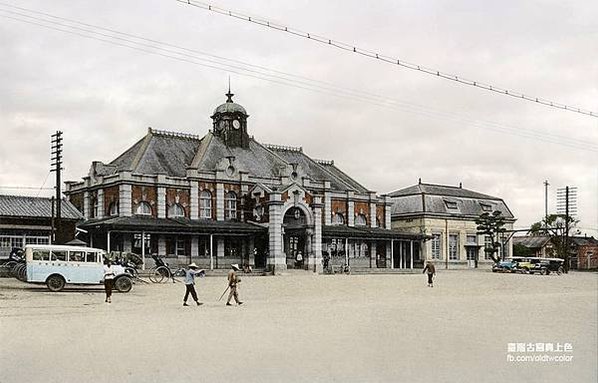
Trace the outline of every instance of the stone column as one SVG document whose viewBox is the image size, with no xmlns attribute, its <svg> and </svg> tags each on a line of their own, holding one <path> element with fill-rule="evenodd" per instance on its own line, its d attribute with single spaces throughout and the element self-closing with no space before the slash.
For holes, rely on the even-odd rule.
<svg viewBox="0 0 598 383">
<path fill-rule="evenodd" d="M 157 217 L 160 218 L 166 218 L 166 188 L 164 187 L 157 187 Z"/>
<path fill-rule="evenodd" d="M 320 196 L 314 196 L 314 201 L 312 205 L 314 218 L 314 228 L 312 241 L 313 257 L 310 258 L 314 264 L 310 265 L 310 269 L 313 269 L 315 265 L 315 271 L 319 273 L 323 272 L 322 257 L 322 221 L 321 217 L 323 204 Z"/>
<path fill-rule="evenodd" d="M 132 216 L 132 188 L 130 184 L 121 184 L 119 187 L 119 216 L 123 216 L 128 217 Z"/>
<path fill-rule="evenodd" d="M 123 251 L 126 252 L 131 252 L 132 250 L 132 240 L 133 234 L 129 234 L 127 233 L 122 235 L 123 247 Z"/>
<path fill-rule="evenodd" d="M 83 197 L 83 214 L 85 218 L 85 219 L 89 219 L 91 217 L 90 210 L 90 198 L 91 200 L 90 193 L 87 191 L 85 191 Z"/>
<path fill-rule="evenodd" d="M 286 270 L 287 267 L 285 255 L 283 251 L 282 236 L 282 209 L 283 203 L 281 199 L 281 193 L 277 191 L 273 191 L 270 195 L 269 206 L 269 250 L 268 267 L 275 271 L 274 272 Z"/>
<path fill-rule="evenodd" d="M 197 235 L 193 235 L 191 239 L 191 257 L 198 257 L 199 255 L 199 238 Z"/>
<path fill-rule="evenodd" d="M 191 181 L 190 184 L 190 219 L 199 219 L 199 182 L 195 181 Z"/>
<path fill-rule="evenodd" d="M 97 201 L 98 205 L 97 212 L 97 218 L 103 218 L 105 213 L 104 212 L 104 191 L 103 189 L 99 189 L 97 192 Z"/>
<path fill-rule="evenodd" d="M 347 218 L 348 226 L 352 227 L 354 226 L 355 210 L 354 205 L 354 201 L 352 200 L 353 194 L 353 192 L 348 192 L 347 214 Z"/>
<path fill-rule="evenodd" d="M 224 185 L 221 183 L 217 183 L 216 186 L 216 217 L 217 221 L 223 221 L 225 216 L 224 211 Z"/>
<path fill-rule="evenodd" d="M 377 246 L 375 241 L 372 241 L 370 251 L 371 263 L 371 267 L 373 268 L 377 268 Z"/>
<path fill-rule="evenodd" d="M 386 196 L 384 197 L 385 205 L 385 224 L 384 228 L 390 230 L 391 228 L 391 210 L 392 204 L 390 198 L 391 197 Z"/>
<path fill-rule="evenodd" d="M 376 210 L 376 203 L 375 199 L 372 199 L 369 204 L 370 210 L 370 227 L 374 228 L 377 227 L 376 220 L 377 211 Z"/>
<path fill-rule="evenodd" d="M 158 241 L 158 255 L 162 257 L 166 256 L 167 249 L 166 246 L 166 240 L 164 235 L 160 235 Z"/>
<path fill-rule="evenodd" d="M 216 255 L 221 258 L 225 256 L 225 248 L 224 239 L 222 238 L 218 238 L 217 241 L 217 250 Z"/>
<path fill-rule="evenodd" d="M 394 256 L 394 241 L 390 240 L 387 244 L 386 249 L 386 268 L 393 268 Z"/>
<path fill-rule="evenodd" d="M 329 192 L 325 192 L 324 195 L 324 222 L 326 226 L 328 226 L 332 224 L 331 209 L 331 197 Z"/>
</svg>

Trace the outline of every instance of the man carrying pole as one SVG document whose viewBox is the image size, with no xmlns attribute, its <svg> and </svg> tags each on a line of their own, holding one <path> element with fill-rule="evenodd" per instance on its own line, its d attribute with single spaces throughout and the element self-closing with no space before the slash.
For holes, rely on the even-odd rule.
<svg viewBox="0 0 598 383">
<path fill-rule="evenodd" d="M 197 275 L 201 277 L 205 276 L 205 270 L 201 269 L 202 270 L 196 270 L 198 269 L 197 265 L 193 261 L 188 267 L 186 271 L 185 280 L 186 291 L 184 297 L 183 306 L 188 306 L 187 301 L 189 293 L 198 306 L 202 305 L 204 303 L 199 302 L 194 286 L 195 284 L 195 276 Z"/>
<path fill-rule="evenodd" d="M 228 274 L 228 287 L 230 291 L 226 305 L 229 306 L 231 305 L 230 300 L 234 297 L 235 302 L 240 306 L 243 302 L 238 299 L 237 285 L 242 280 L 237 276 L 236 272 L 241 270 L 237 264 L 231 264 L 231 269 Z"/>
</svg>

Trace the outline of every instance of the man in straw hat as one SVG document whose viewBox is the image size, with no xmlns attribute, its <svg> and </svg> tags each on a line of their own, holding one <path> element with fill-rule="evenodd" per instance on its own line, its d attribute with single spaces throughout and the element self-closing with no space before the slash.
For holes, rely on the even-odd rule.
<svg viewBox="0 0 598 383">
<path fill-rule="evenodd" d="M 228 283 L 230 291 L 226 305 L 229 306 L 231 305 L 230 300 L 234 297 L 235 302 L 240 306 L 243 302 L 238 300 L 237 284 L 240 283 L 240 279 L 237 275 L 236 272 L 241 270 L 237 264 L 231 264 L 231 269 L 228 274 Z"/>
<path fill-rule="evenodd" d="M 194 286 L 195 284 L 195 276 L 198 275 L 202 278 L 205 274 L 205 269 L 198 270 L 197 266 L 193 261 L 188 267 L 186 271 L 185 280 L 186 291 L 184 297 L 183 306 L 188 306 L 187 301 L 189 294 L 190 294 L 198 306 L 204 304 L 198 301 L 197 294 Z"/>
</svg>

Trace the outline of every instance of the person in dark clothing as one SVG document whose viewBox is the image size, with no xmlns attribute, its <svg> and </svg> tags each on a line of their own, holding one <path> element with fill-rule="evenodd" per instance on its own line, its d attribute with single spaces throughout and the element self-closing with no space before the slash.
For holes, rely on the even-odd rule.
<svg viewBox="0 0 598 383">
<path fill-rule="evenodd" d="M 198 275 L 202 278 L 205 274 L 205 270 L 197 270 L 197 266 L 195 263 L 191 263 L 186 271 L 185 279 L 186 291 L 184 297 L 183 306 L 188 306 L 187 301 L 189 293 L 198 306 L 204 304 L 199 301 L 194 287 L 195 283 L 195 276 Z"/>
<path fill-rule="evenodd" d="M 244 303 L 239 300 L 238 296 L 237 287 L 238 283 L 240 283 L 240 279 L 237 275 L 236 272 L 241 270 L 237 264 L 231 264 L 231 269 L 228 274 L 228 284 L 230 291 L 226 305 L 229 306 L 232 304 L 230 302 L 233 297 L 235 301 L 239 306 Z"/>
<path fill-rule="evenodd" d="M 431 261 L 427 261 L 427 263 L 422 273 L 426 273 L 427 271 L 428 283 L 428 287 L 433 287 L 433 279 L 436 273 L 435 268 L 435 267 Z"/>
</svg>

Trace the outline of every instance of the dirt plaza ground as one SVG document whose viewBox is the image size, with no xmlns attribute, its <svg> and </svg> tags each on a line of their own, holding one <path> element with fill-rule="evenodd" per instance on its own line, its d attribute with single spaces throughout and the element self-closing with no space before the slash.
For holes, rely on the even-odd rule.
<svg viewBox="0 0 598 383">
<path fill-rule="evenodd" d="M 434 288 L 427 288 L 424 275 L 351 275 L 319 276 L 308 273 L 290 273 L 279 276 L 243 278 L 240 291 L 244 306 L 227 307 L 217 300 L 226 286 L 225 276 L 199 279 L 197 287 L 203 306 L 182 307 L 183 284 L 145 285 L 136 284 L 129 294 L 115 294 L 112 304 L 106 304 L 100 287 L 77 289 L 55 293 L 10 279 L 0 279 L 0 382 L 219 382 L 231 380 L 245 382 L 597 382 L 598 273 L 573 273 L 561 276 L 542 276 L 499 274 L 481 271 L 440 271 Z M 511 352 L 516 343 L 571 344 L 570 352 Z M 569 362 L 509 361 L 508 356 L 534 356 L 540 354 L 573 356 Z"/>
</svg>

